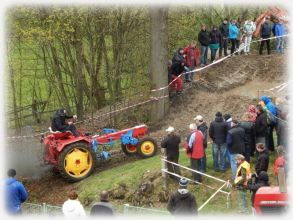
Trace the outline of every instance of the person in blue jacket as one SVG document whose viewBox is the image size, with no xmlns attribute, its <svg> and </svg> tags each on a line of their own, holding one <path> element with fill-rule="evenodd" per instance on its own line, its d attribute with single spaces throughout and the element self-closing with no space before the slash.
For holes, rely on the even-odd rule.
<svg viewBox="0 0 293 220">
<path fill-rule="evenodd" d="M 277 53 L 283 54 L 281 53 L 283 53 L 284 43 L 284 37 L 281 36 L 285 35 L 285 28 L 283 24 L 282 25 L 281 21 L 277 19 L 275 23 L 272 28 L 274 36 L 279 37 L 277 38 L 276 39 L 276 49 Z"/>
<path fill-rule="evenodd" d="M 268 96 L 262 96 L 261 99 L 264 103 L 266 107 L 267 111 L 269 111 L 270 112 L 272 116 L 272 120 L 270 124 L 268 124 L 268 131 L 266 139 L 266 146 L 270 151 L 274 151 L 274 146 L 273 131 L 276 126 L 277 107 L 276 109 L 276 107 Z"/>
<path fill-rule="evenodd" d="M 229 26 L 229 38 L 232 44 L 231 50 L 231 54 L 233 57 L 233 54 L 236 48 L 236 42 L 239 30 L 237 26 L 236 25 L 236 21 L 234 20 L 233 19 Z"/>
<path fill-rule="evenodd" d="M 9 169 L 7 173 L 8 177 L 5 181 L 5 194 L 6 204 L 6 208 L 9 214 L 21 214 L 22 210 L 22 203 L 26 201 L 28 194 L 23 184 L 15 179 L 16 173 L 15 169 Z"/>
</svg>

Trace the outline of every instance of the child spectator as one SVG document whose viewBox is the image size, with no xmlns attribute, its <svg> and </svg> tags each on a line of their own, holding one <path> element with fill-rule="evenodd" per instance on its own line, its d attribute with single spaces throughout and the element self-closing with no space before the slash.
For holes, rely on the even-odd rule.
<svg viewBox="0 0 293 220">
<path fill-rule="evenodd" d="M 255 165 L 255 169 L 258 176 L 262 170 L 267 172 L 269 163 L 269 153 L 267 149 L 265 148 L 264 144 L 260 143 L 257 143 L 256 145 L 256 149 L 259 154 Z"/>
<path fill-rule="evenodd" d="M 186 64 L 187 68 L 188 66 L 189 71 L 195 70 L 195 67 L 198 66 L 199 66 L 199 58 L 200 54 L 199 50 L 196 46 L 196 42 L 195 41 L 191 41 L 190 45 L 188 47 L 184 48 L 184 53 L 186 56 L 185 55 Z M 185 74 L 185 80 L 188 82 L 193 81 L 194 72 L 187 74 Z"/>
<path fill-rule="evenodd" d="M 275 176 L 278 176 L 278 172 L 279 168 L 285 168 L 286 161 L 285 158 L 285 154 L 284 149 L 282 145 L 281 145 L 277 147 L 277 152 L 278 156 L 275 161 L 274 164 L 273 171 Z M 285 171 L 286 173 L 286 168 Z"/>
</svg>

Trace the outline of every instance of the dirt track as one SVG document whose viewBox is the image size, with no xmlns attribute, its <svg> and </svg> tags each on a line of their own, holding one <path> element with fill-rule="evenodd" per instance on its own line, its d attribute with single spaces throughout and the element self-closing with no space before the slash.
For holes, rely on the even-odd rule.
<svg viewBox="0 0 293 220">
<path fill-rule="evenodd" d="M 164 136 L 166 128 L 170 125 L 175 127 L 176 131 L 184 138 L 188 132 L 188 125 L 197 114 L 202 115 L 208 125 L 214 118 L 214 116 L 217 111 L 224 113 L 231 113 L 234 118 L 240 118 L 242 114 L 246 111 L 249 104 L 256 104 L 258 96 L 257 90 L 269 89 L 286 81 L 285 70 L 286 62 L 285 58 L 278 55 L 262 56 L 254 55 L 246 56 L 242 55 L 228 59 L 221 63 L 207 69 L 201 73 L 202 79 L 184 92 L 181 96 L 175 97 L 171 106 L 169 113 L 164 120 L 151 129 L 152 131 L 151 136 L 155 138 L 159 143 Z M 75 185 L 64 182 L 61 177 L 50 174 L 38 180 L 26 180 L 25 182 L 30 194 L 30 201 L 40 203 L 44 202 L 55 205 L 59 205 L 63 203 L 66 198 L 66 192 Z M 108 169 L 117 165 L 114 158 L 112 163 L 108 163 L 97 169 Z M 123 163 L 128 163 L 136 159 L 123 157 Z"/>
</svg>

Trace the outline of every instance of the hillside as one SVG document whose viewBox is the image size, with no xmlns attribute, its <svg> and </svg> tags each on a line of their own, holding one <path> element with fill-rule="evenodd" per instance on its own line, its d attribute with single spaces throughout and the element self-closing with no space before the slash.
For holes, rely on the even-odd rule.
<svg viewBox="0 0 293 220">
<path fill-rule="evenodd" d="M 198 114 L 202 115 L 208 124 L 213 120 L 216 112 L 231 113 L 234 118 L 240 119 L 241 115 L 247 110 L 248 105 L 257 103 L 259 94 L 272 95 L 268 93 L 258 93 L 258 90 L 265 90 L 276 86 L 286 81 L 287 77 L 285 73 L 286 61 L 283 56 L 273 54 L 268 56 L 251 55 L 249 56 L 237 56 L 227 59 L 222 63 L 217 64 L 210 67 L 201 72 L 201 80 L 193 84 L 181 95 L 174 98 L 171 104 L 170 110 L 163 121 L 151 127 L 150 136 L 154 137 L 159 144 L 165 134 L 165 129 L 169 126 L 174 126 L 177 132 L 181 135 L 182 139 L 186 137 L 188 133 L 188 126 L 194 117 Z M 113 192 L 118 189 L 124 188 L 125 195 L 120 198 L 115 198 L 115 193 L 112 193 L 112 201 L 117 205 L 128 203 L 142 206 L 152 206 L 156 208 L 164 208 L 166 204 L 163 202 L 161 191 L 160 163 L 159 156 L 145 160 L 137 160 L 137 158 L 128 158 L 123 155 L 118 154 L 116 158 L 112 158 L 109 162 L 102 162 L 97 169 L 95 174 L 80 183 L 72 184 L 67 183 L 58 175 L 53 175 L 49 172 L 43 177 L 39 179 L 31 179 L 28 175 L 24 180 L 30 194 L 29 202 L 40 203 L 44 202 L 55 205 L 61 205 L 66 199 L 66 193 L 73 188 L 77 189 L 80 193 L 82 202 L 88 207 L 93 201 L 97 199 L 97 193 L 103 189 L 107 189 Z M 139 184 L 150 179 L 155 182 L 154 197 L 148 198 L 153 201 L 153 205 L 148 205 L 147 201 L 140 205 L 135 194 L 139 188 Z M 199 204 L 202 204 L 211 192 L 197 186 L 193 192 L 198 196 Z M 212 166 L 211 148 L 209 146 L 208 155 L 208 169 L 211 170 Z M 188 160 L 182 152 L 180 161 L 184 164 L 189 164 Z M 220 176 L 223 180 L 230 178 L 230 170 Z M 286 89 L 280 93 L 273 94 L 273 97 L 286 94 Z M 178 184 L 172 183 L 170 189 L 176 188 Z M 215 173 L 208 171 L 212 176 Z M 153 175 L 148 176 L 147 171 Z M 219 203 L 223 203 L 224 199 L 219 201 Z M 236 199 L 234 194 L 231 199 Z M 275 157 L 273 153 L 271 160 Z"/>
</svg>

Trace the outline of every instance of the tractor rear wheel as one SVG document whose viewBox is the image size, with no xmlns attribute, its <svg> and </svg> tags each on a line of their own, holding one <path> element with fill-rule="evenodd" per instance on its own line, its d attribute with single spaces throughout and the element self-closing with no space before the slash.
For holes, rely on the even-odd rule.
<svg viewBox="0 0 293 220">
<path fill-rule="evenodd" d="M 125 144 L 127 145 L 121 144 L 122 151 L 126 154 L 124 155 L 131 156 L 136 155 L 137 151 L 137 149 L 135 145 Z"/>
<path fill-rule="evenodd" d="M 94 152 L 93 152 L 88 144 L 84 142 L 76 142 L 78 143 L 71 144 L 65 147 L 60 154 L 58 160 L 58 168 L 60 172 L 60 174 L 70 182 L 76 182 L 86 178 L 87 177 L 91 174 L 95 166 L 95 162 L 96 160 Z"/>
<path fill-rule="evenodd" d="M 157 145 L 156 141 L 153 138 L 147 137 L 140 139 L 138 144 L 137 147 L 137 151 L 140 157 L 141 156 L 143 158 L 147 158 L 151 157 L 155 155 L 157 151 Z"/>
</svg>

